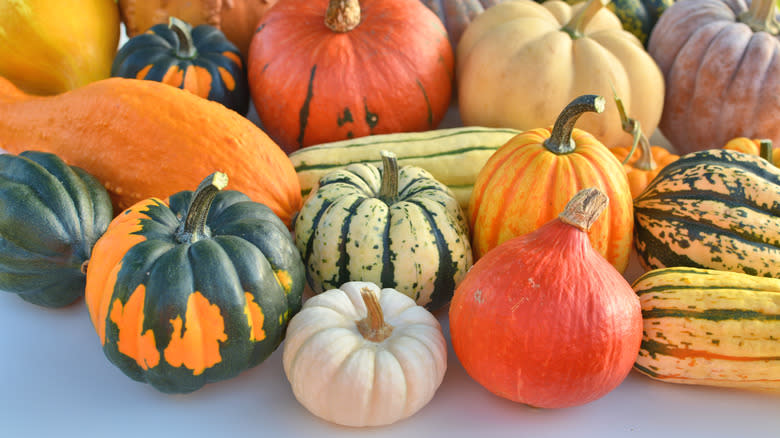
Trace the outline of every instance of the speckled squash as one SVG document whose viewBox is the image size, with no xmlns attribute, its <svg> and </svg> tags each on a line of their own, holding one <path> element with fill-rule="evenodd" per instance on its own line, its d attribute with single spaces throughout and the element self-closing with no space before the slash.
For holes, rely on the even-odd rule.
<svg viewBox="0 0 780 438">
<path fill-rule="evenodd" d="M 780 278 L 780 170 L 764 159 L 757 156 L 731 150 L 713 149 L 687 154 L 665 167 L 634 202 L 635 230 L 634 243 L 641 263 L 648 269 L 682 266 L 740 272 L 758 276 Z"/>
<path fill-rule="evenodd" d="M 303 264 L 286 226 L 269 208 L 236 191 L 219 191 L 227 183 L 225 174 L 216 173 L 203 181 L 195 193 L 184 191 L 171 196 L 168 204 L 156 197 L 141 201 L 117 216 L 95 246 L 87 272 L 86 299 L 90 316 L 107 358 L 127 375 L 167 393 L 190 393 L 209 383 L 229 378 L 265 360 L 282 342 L 289 319 L 301 308 L 304 283 Z"/>
</svg>

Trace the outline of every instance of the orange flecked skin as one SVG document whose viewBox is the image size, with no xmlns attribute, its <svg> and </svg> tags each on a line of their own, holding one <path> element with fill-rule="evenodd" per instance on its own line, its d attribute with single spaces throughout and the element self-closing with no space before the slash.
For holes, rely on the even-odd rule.
<svg viewBox="0 0 780 438">
<path fill-rule="evenodd" d="M 78 89 L 58 95 L 45 97 L 30 96 L 22 92 L 5 79 L 0 78 L 0 143 L 7 152 L 18 153 L 30 149 L 54 153 L 70 165 L 81 167 L 102 182 L 111 196 L 115 211 L 120 212 L 139 201 L 151 197 L 164 197 L 194 187 L 208 175 L 216 171 L 225 172 L 230 179 L 229 189 L 242 192 L 256 202 L 266 204 L 289 228 L 293 216 L 302 205 L 299 183 L 292 163 L 279 146 L 251 121 L 218 103 L 209 101 L 177 88 L 158 82 L 123 78 L 111 78 L 94 82 Z"/>
</svg>

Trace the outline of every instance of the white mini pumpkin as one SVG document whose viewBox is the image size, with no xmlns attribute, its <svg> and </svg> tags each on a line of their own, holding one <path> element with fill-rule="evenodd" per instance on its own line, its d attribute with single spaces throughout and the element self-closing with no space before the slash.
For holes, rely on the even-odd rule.
<svg viewBox="0 0 780 438">
<path fill-rule="evenodd" d="M 307 300 L 302 309 L 289 323 L 283 349 L 283 367 L 296 399 L 313 414 L 327 421 L 348 426 L 377 426 L 390 424 L 413 415 L 430 401 L 443 380 L 447 363 L 447 346 L 438 320 L 427 310 L 405 294 L 390 288 L 380 289 L 374 282 L 347 282 L 339 288 L 326 291 Z"/>
</svg>

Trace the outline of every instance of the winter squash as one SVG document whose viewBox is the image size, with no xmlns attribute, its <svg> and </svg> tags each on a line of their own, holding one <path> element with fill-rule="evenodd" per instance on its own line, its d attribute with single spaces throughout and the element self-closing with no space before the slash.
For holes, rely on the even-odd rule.
<svg viewBox="0 0 780 438">
<path fill-rule="evenodd" d="M 221 30 L 229 40 L 237 46 L 245 58 L 251 39 L 256 29 L 256 25 L 268 9 L 275 4 L 277 0 L 210 0 L 195 2 L 187 0 L 158 0 L 154 1 L 146 0 L 118 0 L 121 19 L 125 25 L 128 36 L 133 37 L 146 31 L 154 25 L 166 23 L 172 15 L 177 17 L 195 26 L 205 24 L 213 26 Z"/>
<path fill-rule="evenodd" d="M 448 109 L 453 86 L 453 53 L 444 27 L 434 13 L 417 0 L 287 0 L 279 3 L 261 19 L 250 48 L 248 71 L 251 96 L 264 130 L 288 153 L 306 146 L 375 134 L 431 130 L 437 127 Z"/>
<path fill-rule="evenodd" d="M 171 86 L 153 81 L 118 78 L 105 79 L 57 96 L 37 97 L 27 95 L 0 77 L 0 142 L 7 151 L 18 154 L 33 144 L 39 150 L 56 154 L 70 165 L 81 167 L 99 180 L 111 195 L 115 211 L 122 211 L 139 201 L 153 196 L 164 197 L 192 187 L 216 169 L 231 173 L 233 188 L 268 206 L 289 226 L 302 203 L 299 184 L 292 163 L 280 148 L 256 125 L 246 118 L 218 104 Z"/>
<path fill-rule="evenodd" d="M 544 408 L 558 408 L 581 405 L 602 397 L 620 384 L 630 371 L 637 356 L 642 336 L 642 317 L 638 299 L 628 282 L 591 245 L 586 232 L 609 202 L 607 196 L 596 188 L 588 188 L 577 193 L 559 216 L 533 232 L 504 242 L 477 261 L 456 290 L 449 311 L 450 334 L 455 353 L 468 374 L 481 385 L 495 394 L 513 401 Z"/>
<path fill-rule="evenodd" d="M 639 121 L 645 135 L 650 136 L 656 128 L 662 112 L 664 89 L 663 76 L 636 36 L 624 30 L 616 15 L 602 6 L 609 0 L 591 0 L 571 6 L 561 1 L 549 1 L 539 4 L 531 0 L 516 0 L 498 4 L 478 15 L 465 31 L 458 45 L 456 73 L 460 115 L 465 125 L 504 127 L 525 130 L 552 125 L 561 108 L 582 94 L 611 95 L 613 88 L 622 97 L 627 113 Z M 579 126 L 608 147 L 630 144 L 631 136 L 623 131 L 615 105 L 608 105 L 603 117 L 584 115 Z"/>
<path fill-rule="evenodd" d="M 25 0 L 25 1 L 0 1 L 0 75 L 13 83 L 19 88 L 30 94 L 43 95 L 58 94 L 109 77 L 112 61 L 116 53 L 120 35 L 119 13 L 115 0 Z"/>
<path fill-rule="evenodd" d="M 146 32 L 129 39 L 119 50 L 112 64 L 111 76 L 115 76 L 159 81 L 191 92 L 201 97 L 219 102 L 241 114 L 247 114 L 249 100 L 248 87 L 242 56 L 234 44 L 227 40 L 221 31 L 210 25 L 199 25 L 194 28 L 188 23 L 171 16 L 167 25 L 163 24 L 154 25 Z"/>
<path fill-rule="evenodd" d="M 780 318 L 780 308 L 777 304 L 780 293 L 780 278 L 767 278 L 726 271 L 680 267 L 651 270 L 635 280 L 633 287 L 640 299 L 645 327 L 640 350 L 634 369 L 654 379 L 665 382 L 759 390 L 780 391 L 780 343 L 777 338 L 777 325 Z"/>
<path fill-rule="evenodd" d="M 728 141 L 723 147 L 725 149 L 734 150 L 755 155 L 762 156 L 761 148 L 764 143 L 772 152 L 766 156 L 771 157 L 771 161 L 776 167 L 780 167 L 780 148 L 773 148 L 772 141 L 765 139 L 752 139 L 745 137 L 737 137 Z"/>
<path fill-rule="evenodd" d="M 0 153 L 0 265 L 0 290 L 15 293 L 28 302 L 47 307 L 64 307 L 84 296 L 86 263 L 90 257 L 93 246 L 106 229 L 113 216 L 110 198 L 101 184 L 82 169 L 66 165 L 57 155 L 26 150 L 18 155 Z"/>
<path fill-rule="evenodd" d="M 87 269 L 86 300 L 90 316 L 107 358 L 128 376 L 167 393 L 183 393 L 195 391 L 208 383 L 227 379 L 260 363 L 276 349 L 283 339 L 288 321 L 301 307 L 304 278 L 302 262 L 287 228 L 271 210 L 236 191 L 221 191 L 227 183 L 227 175 L 217 172 L 205 179 L 195 192 L 185 191 L 174 194 L 167 203 L 155 197 L 141 201 L 117 216 L 95 246 Z"/>
<path fill-rule="evenodd" d="M 456 47 L 459 40 L 464 30 L 472 20 L 486 9 L 505 0 L 421 0 L 425 5 L 435 13 L 446 27 L 450 40 L 451 46 Z"/>
<path fill-rule="evenodd" d="M 745 0 L 691 0 L 675 3 L 662 15 L 648 44 L 648 51 L 663 72 L 666 83 L 665 103 L 659 129 L 679 153 L 686 153 L 704 149 L 719 148 L 734 137 L 767 138 L 780 145 L 780 126 L 775 115 L 780 111 L 780 100 L 776 99 L 780 92 L 780 57 L 774 55 L 780 50 L 780 41 L 774 0 L 754 0 L 748 5 Z"/>
<path fill-rule="evenodd" d="M 313 292 L 318 293 L 351 281 L 369 281 L 386 288 L 393 288 L 411 297 L 419 304 L 433 310 L 449 303 L 457 284 L 472 265 L 472 255 L 466 218 L 452 192 L 423 169 L 415 166 L 398 167 L 397 156 L 384 150 L 381 156 L 383 165 L 381 170 L 372 164 L 354 164 L 329 173 L 320 179 L 318 187 L 305 202 L 295 221 L 295 240 L 306 268 L 307 279 Z"/>
<path fill-rule="evenodd" d="M 634 202 L 635 216 L 635 245 L 639 260 L 647 270 L 681 266 L 739 272 L 758 276 L 780 278 L 780 170 L 761 157 L 732 150 L 713 149 L 687 154 L 665 167 Z"/>
<path fill-rule="evenodd" d="M 283 369 L 297 400 L 314 415 L 333 423 L 354 427 L 387 425 L 408 417 L 419 411 L 431 400 L 442 381 L 447 368 L 447 346 L 438 320 L 406 295 L 390 288 L 381 289 L 371 282 L 349 282 L 336 289 L 331 289 L 306 301 L 301 311 L 291 319 L 283 349 Z"/>
<path fill-rule="evenodd" d="M 626 269 L 631 249 L 633 218 L 632 198 L 626 175 L 616 157 L 590 133 L 574 127 L 580 115 L 589 112 L 602 112 L 605 104 L 603 96 L 583 95 L 574 100 L 562 110 L 553 128 L 538 128 L 527 131 L 512 138 L 489 158 L 477 177 L 469 204 L 468 214 L 475 258 L 482 257 L 490 250 L 513 237 L 532 232 L 556 217 L 575 193 L 587 187 L 597 187 L 609 196 L 610 204 L 600 220 L 588 232 L 593 246 L 621 273 Z"/>
<path fill-rule="evenodd" d="M 649 183 L 660 171 L 664 167 L 680 157 L 661 146 L 652 145 L 641 130 L 637 121 L 627 116 L 621 101 L 618 97 L 616 101 L 624 130 L 631 133 L 635 137 L 630 147 L 622 146 L 610 148 L 610 150 L 622 163 L 627 175 L 632 197 L 636 198 L 646 187 Z"/>
</svg>

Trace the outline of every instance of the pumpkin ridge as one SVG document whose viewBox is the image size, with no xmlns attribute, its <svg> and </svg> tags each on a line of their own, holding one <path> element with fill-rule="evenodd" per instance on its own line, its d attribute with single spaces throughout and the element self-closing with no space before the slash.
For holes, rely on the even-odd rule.
<svg viewBox="0 0 780 438">
<path fill-rule="evenodd" d="M 438 259 L 438 265 L 436 269 L 435 278 L 433 285 L 433 289 L 429 298 L 431 307 L 437 307 L 440 300 L 445 303 L 450 296 L 451 292 L 455 290 L 455 276 L 457 273 L 456 265 L 452 256 L 452 251 L 449 246 L 441 231 L 438 223 L 429 210 L 422 204 L 414 200 L 410 199 L 406 201 L 417 206 L 420 212 L 429 224 L 437 249 Z"/>
</svg>

